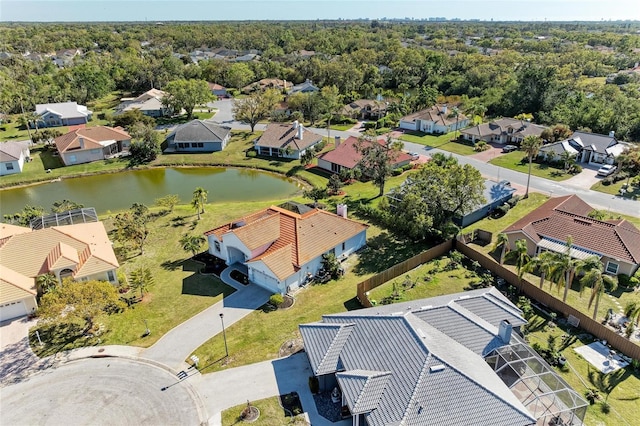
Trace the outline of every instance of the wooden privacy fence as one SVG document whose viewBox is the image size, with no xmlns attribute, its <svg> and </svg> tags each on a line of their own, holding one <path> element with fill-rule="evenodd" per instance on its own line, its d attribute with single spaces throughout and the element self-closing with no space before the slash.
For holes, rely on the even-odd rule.
<svg viewBox="0 0 640 426">
<path fill-rule="evenodd" d="M 491 271 L 495 274 L 503 278 L 510 284 L 518 289 L 527 296 L 541 304 L 546 306 L 567 318 L 571 315 L 579 320 L 579 327 L 595 336 L 599 339 L 606 340 L 608 344 L 620 352 L 634 359 L 640 359 L 640 346 L 631 341 L 625 337 L 618 334 L 614 331 L 594 320 L 589 316 L 581 312 L 544 291 L 534 284 L 525 279 L 520 280 L 517 274 L 501 265 L 492 258 L 480 252 L 460 241 L 456 241 L 455 248 L 469 258 L 479 262 L 481 266 Z"/>
<path fill-rule="evenodd" d="M 367 292 L 415 268 L 420 265 L 449 252 L 453 247 L 453 239 L 440 244 L 413 257 L 395 265 L 382 272 L 371 277 L 361 282 L 357 286 L 357 300 L 365 307 L 373 307 L 368 297 Z"/>
</svg>

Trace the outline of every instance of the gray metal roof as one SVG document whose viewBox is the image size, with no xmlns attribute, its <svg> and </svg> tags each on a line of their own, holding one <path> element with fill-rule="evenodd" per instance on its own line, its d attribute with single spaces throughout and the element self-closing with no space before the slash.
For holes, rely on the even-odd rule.
<svg viewBox="0 0 640 426">
<path fill-rule="evenodd" d="M 503 312 L 502 319 L 509 318 L 518 323 L 517 308 L 494 289 L 481 289 L 475 291 L 362 310 L 323 316 L 323 323 L 299 326 L 313 370 L 327 354 L 323 349 L 331 346 L 332 358 L 337 347 L 331 345 L 338 335 L 336 325 L 350 324 L 353 328 L 341 346 L 337 365 L 345 371 L 335 374 L 353 413 L 364 413 L 368 425 L 458 425 L 481 424 L 504 425 L 533 425 L 536 421 L 481 356 L 485 349 L 504 345 L 497 337 L 497 326 L 459 305 L 459 300 L 486 299 L 478 304 L 488 314 L 495 315 L 496 311 L 486 308 L 486 303 Z M 367 381 L 380 372 L 388 372 L 385 380 Z M 432 316 L 442 315 L 443 319 L 430 324 Z M 319 324 L 334 328 L 318 328 Z M 503 313 L 511 313 L 514 319 Z M 448 318 L 453 324 L 445 324 Z M 470 336 L 464 337 L 465 330 Z"/>
<path fill-rule="evenodd" d="M 515 327 L 526 324 L 526 320 L 522 316 L 521 312 L 515 306 L 510 303 L 506 304 L 492 294 L 487 294 L 482 297 L 473 297 L 457 300 L 456 303 L 469 311 L 482 318 L 497 328 L 502 320 L 506 320 Z"/>
<path fill-rule="evenodd" d="M 224 140 L 229 134 L 231 130 L 229 127 L 222 126 L 205 120 L 193 120 L 176 128 L 166 139 L 176 142 L 219 142 Z"/>
<path fill-rule="evenodd" d="M 63 102 L 61 103 L 37 104 L 36 107 L 36 113 L 40 115 L 44 114 L 45 112 L 50 111 L 55 113 L 64 119 L 67 118 L 86 117 L 93 112 L 88 110 L 86 106 L 80 105 L 75 102 Z"/>
<path fill-rule="evenodd" d="M 361 414 L 371 411 L 376 408 L 381 397 L 385 389 L 391 373 L 387 372 L 360 370 L 353 370 L 348 372 L 337 373 L 336 377 L 350 410 L 351 414 Z"/>
<path fill-rule="evenodd" d="M 320 375 L 337 372 L 338 366 L 338 359 L 344 344 L 353 328 L 353 324 L 331 324 L 316 323 L 312 324 L 300 325 L 299 329 L 305 342 L 305 349 L 308 355 L 314 375 Z"/>
<path fill-rule="evenodd" d="M 611 146 L 618 144 L 618 142 L 614 136 L 611 136 L 585 132 L 577 131 L 572 134 L 570 139 L 574 139 L 578 138 L 582 143 L 584 145 L 585 149 L 589 149 L 595 152 L 603 154 L 607 154 L 606 149 Z"/>
</svg>

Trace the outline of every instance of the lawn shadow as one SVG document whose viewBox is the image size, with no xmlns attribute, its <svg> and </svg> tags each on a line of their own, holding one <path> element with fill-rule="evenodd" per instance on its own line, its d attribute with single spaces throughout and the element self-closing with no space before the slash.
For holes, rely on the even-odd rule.
<svg viewBox="0 0 640 426">
<path fill-rule="evenodd" d="M 169 260 L 162 262 L 160 266 L 164 269 L 168 271 L 173 271 L 177 270 L 182 267 L 186 260 L 184 259 L 179 259 L 181 260 L 177 260 L 171 261 Z"/>
<path fill-rule="evenodd" d="M 360 303 L 357 298 L 357 296 L 354 296 L 354 297 L 344 302 L 343 305 L 347 311 L 351 311 L 356 310 L 363 309 L 363 307 Z"/>
<path fill-rule="evenodd" d="M 218 278 L 212 275 L 203 275 L 199 273 L 201 266 L 200 264 L 191 260 L 182 261 L 182 270 L 185 272 L 192 272 L 194 273 L 183 279 L 182 294 L 185 294 L 201 296 L 216 297 L 222 294 L 225 298 L 230 295 L 235 291 L 235 289 L 225 284 Z"/>
<path fill-rule="evenodd" d="M 415 255 L 430 247 L 422 243 L 410 244 L 403 240 L 396 239 L 392 235 L 385 231 L 369 240 L 366 247 L 358 253 L 358 264 L 353 268 L 353 272 L 358 275 L 362 275 L 370 273 L 378 273 Z"/>
<path fill-rule="evenodd" d="M 52 151 L 48 149 L 44 148 L 40 150 L 40 158 L 42 162 L 44 170 L 51 169 L 55 169 L 60 168 L 65 166 L 59 156 L 54 156 Z"/>
</svg>

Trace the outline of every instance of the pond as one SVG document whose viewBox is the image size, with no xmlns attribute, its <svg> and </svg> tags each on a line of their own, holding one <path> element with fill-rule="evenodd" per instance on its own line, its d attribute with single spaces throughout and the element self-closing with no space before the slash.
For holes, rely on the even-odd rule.
<svg viewBox="0 0 640 426">
<path fill-rule="evenodd" d="M 208 202 L 258 201 L 284 199 L 293 195 L 302 188 L 294 180 L 253 169 L 243 169 L 209 167 L 205 168 L 158 168 L 64 179 L 49 183 L 0 191 L 0 211 L 3 215 L 19 212 L 25 205 L 42 206 L 48 211 L 54 202 L 66 199 L 82 204 L 86 207 L 94 207 L 99 214 L 126 209 L 134 203 L 142 203 L 150 206 L 154 204 L 155 199 L 171 194 L 178 194 L 182 203 L 189 203 L 195 187 L 202 187 L 208 191 Z"/>
</svg>

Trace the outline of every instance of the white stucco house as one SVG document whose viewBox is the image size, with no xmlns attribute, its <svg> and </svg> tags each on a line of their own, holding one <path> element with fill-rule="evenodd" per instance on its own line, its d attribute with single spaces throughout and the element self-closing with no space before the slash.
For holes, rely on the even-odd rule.
<svg viewBox="0 0 640 426">
<path fill-rule="evenodd" d="M 29 140 L 25 141 L 11 141 L 0 143 L 0 176 L 21 173 L 23 169 L 24 163 L 30 160 Z"/>
<path fill-rule="evenodd" d="M 36 112 L 40 117 L 38 124 L 39 127 L 52 127 L 67 126 L 85 124 L 92 119 L 92 112 L 86 106 L 77 104 L 76 102 L 61 102 L 63 103 L 36 104 Z M 34 124 L 30 122 L 30 127 Z"/>
<path fill-rule="evenodd" d="M 407 130 L 418 131 L 428 133 L 442 134 L 465 128 L 469 125 L 469 118 L 459 112 L 457 116 L 445 105 L 435 105 L 431 107 L 403 117 L 399 120 L 399 128 Z"/>
<path fill-rule="evenodd" d="M 312 149 L 323 140 L 322 136 L 312 132 L 294 120 L 293 124 L 269 123 L 262 135 L 255 141 L 254 145 L 255 149 L 259 155 L 264 156 L 279 157 L 299 160 L 307 150 Z"/>
<path fill-rule="evenodd" d="M 213 255 L 224 260 L 228 266 L 237 263 L 247 266 L 249 281 L 274 293 L 283 294 L 298 287 L 305 282 L 308 274 L 314 275 L 321 267 L 322 254 L 333 252 L 338 260 L 342 260 L 366 244 L 366 225 L 346 218 L 346 206 L 340 205 L 340 215 L 292 202 L 288 202 L 278 206 L 272 206 L 206 232 L 209 247 L 208 252 Z"/>
</svg>

